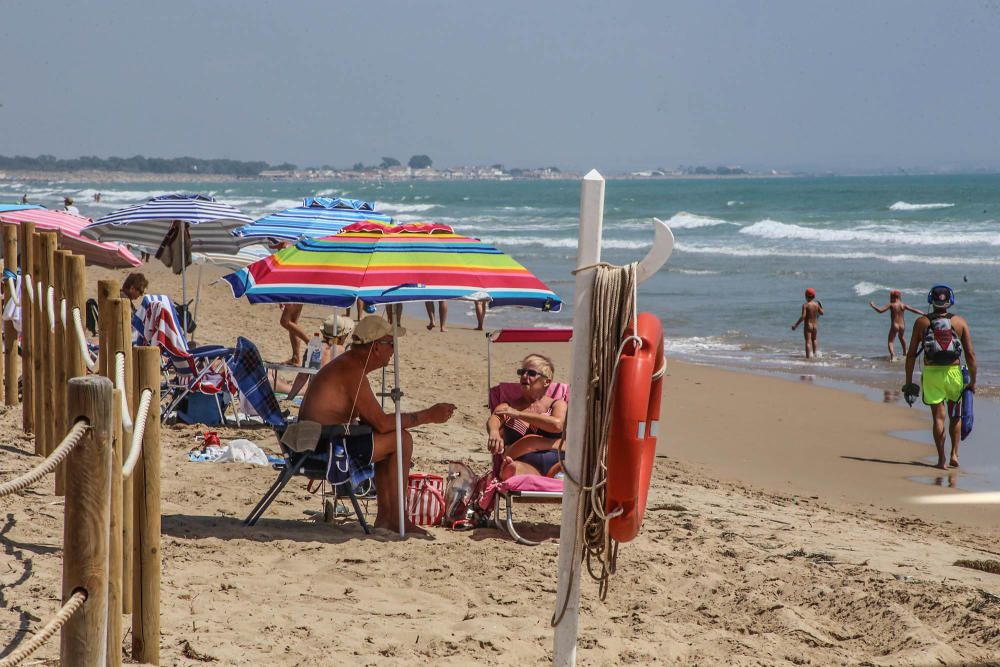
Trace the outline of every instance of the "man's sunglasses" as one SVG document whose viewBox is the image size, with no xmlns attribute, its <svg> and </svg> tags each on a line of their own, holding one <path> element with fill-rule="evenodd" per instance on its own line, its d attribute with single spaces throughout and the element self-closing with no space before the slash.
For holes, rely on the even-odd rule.
<svg viewBox="0 0 1000 667">
<path fill-rule="evenodd" d="M 527 374 L 529 378 L 533 379 L 539 376 L 545 377 L 544 374 L 539 371 L 533 369 L 519 368 L 516 369 L 516 373 L 519 377 Z"/>
</svg>

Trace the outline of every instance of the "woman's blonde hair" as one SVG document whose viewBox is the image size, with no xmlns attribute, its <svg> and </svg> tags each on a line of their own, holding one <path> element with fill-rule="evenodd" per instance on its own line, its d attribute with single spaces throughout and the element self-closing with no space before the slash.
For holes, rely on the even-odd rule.
<svg viewBox="0 0 1000 667">
<path fill-rule="evenodd" d="M 522 359 L 522 366 L 530 362 L 531 362 L 543 372 L 548 379 L 553 379 L 555 371 L 554 365 L 552 361 L 549 357 L 539 354 L 530 354 Z"/>
</svg>

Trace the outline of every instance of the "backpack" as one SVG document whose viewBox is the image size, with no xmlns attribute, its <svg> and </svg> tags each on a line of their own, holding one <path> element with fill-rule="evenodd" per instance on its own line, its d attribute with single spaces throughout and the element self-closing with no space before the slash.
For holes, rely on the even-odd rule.
<svg viewBox="0 0 1000 667">
<path fill-rule="evenodd" d="M 951 318 L 954 316 L 950 313 L 927 315 L 930 323 L 924 332 L 921 346 L 923 350 L 925 363 L 933 365 L 950 365 L 960 358 L 962 351 L 960 339 L 952 325 Z"/>
</svg>

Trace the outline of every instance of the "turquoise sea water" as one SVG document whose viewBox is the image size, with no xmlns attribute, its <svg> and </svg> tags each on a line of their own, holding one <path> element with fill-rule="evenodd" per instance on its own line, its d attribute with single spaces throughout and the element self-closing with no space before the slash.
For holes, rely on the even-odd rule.
<svg viewBox="0 0 1000 667">
<path fill-rule="evenodd" d="M 1000 288 L 1000 175 L 614 181 L 607 181 L 603 260 L 621 264 L 643 257 L 651 242 L 653 216 L 669 222 L 677 241 L 674 254 L 662 271 L 639 289 L 641 307 L 664 318 L 669 355 L 694 361 L 859 381 L 887 389 L 886 400 L 898 400 L 892 390 L 902 385 L 902 363 L 889 364 L 885 344 L 889 316 L 873 313 L 867 302 L 886 303 L 889 288 L 901 289 L 905 301 L 922 309 L 929 286 L 943 281 L 958 292 L 955 311 L 969 318 L 979 360 L 981 395 L 1000 393 L 1000 371 L 993 362 L 1000 354 L 997 306 Z M 458 232 L 488 240 L 517 258 L 570 303 L 558 314 L 514 310 L 490 314 L 490 324 L 566 325 L 570 323 L 580 192 L 580 181 L 507 181 L 390 183 L 250 181 L 215 183 L 70 184 L 54 181 L 24 183 L 0 181 L 0 201 L 16 201 L 26 192 L 32 202 L 58 208 L 64 195 L 72 195 L 83 213 L 94 217 L 167 191 L 207 192 L 255 217 L 298 204 L 307 195 L 343 196 L 366 199 L 401 221 L 432 220 L 453 225 Z M 791 331 L 806 287 L 815 287 L 827 313 L 820 323 L 821 360 L 808 362 L 803 358 L 801 333 Z M 456 308 L 452 320 L 472 322 L 471 314 Z M 103 195 L 99 205 L 91 197 L 98 190 Z"/>
<path fill-rule="evenodd" d="M 793 372 L 806 369 L 832 374 L 900 375 L 899 367 L 889 365 L 885 345 L 889 316 L 874 314 L 867 301 L 887 302 L 889 288 L 901 288 L 905 301 L 922 308 L 929 285 L 942 281 L 955 287 L 958 297 L 956 311 L 968 317 L 982 362 L 981 384 L 1000 387 L 1000 373 L 988 362 L 1000 353 L 996 306 L 1000 290 L 1000 176 L 969 176 L 608 181 L 606 193 L 604 260 L 621 264 L 644 256 L 652 237 L 650 221 L 655 215 L 670 223 L 677 240 L 675 253 L 662 272 L 640 288 L 641 305 L 664 318 L 670 350 L 676 355 L 727 365 L 749 364 Z M 460 232 L 490 241 L 512 254 L 570 302 L 572 297 L 571 269 L 575 260 L 580 186 L 578 181 L 426 182 L 384 184 L 247 181 L 222 183 L 64 184 L 54 181 L 43 183 L 0 182 L 0 201 L 16 200 L 26 191 L 31 201 L 57 207 L 66 193 L 74 195 L 83 213 L 94 216 L 169 190 L 205 191 L 256 216 L 297 204 L 302 197 L 320 194 L 367 198 L 400 220 L 433 220 L 451 224 Z M 827 313 L 820 323 L 821 361 L 808 363 L 802 358 L 801 335 L 788 329 L 797 316 L 804 287 L 815 287 Z M 570 308 L 551 316 L 524 311 L 498 314 L 493 321 L 568 324 L 572 316 Z M 100 205 L 91 200 L 95 191 L 103 193 Z"/>
</svg>

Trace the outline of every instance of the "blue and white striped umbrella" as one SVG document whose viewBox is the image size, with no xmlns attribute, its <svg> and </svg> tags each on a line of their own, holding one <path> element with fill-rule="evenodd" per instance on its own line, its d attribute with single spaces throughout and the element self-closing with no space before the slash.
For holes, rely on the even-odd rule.
<svg viewBox="0 0 1000 667">
<path fill-rule="evenodd" d="M 315 197 L 304 198 L 303 205 L 267 215 L 237 230 L 236 234 L 247 239 L 259 239 L 263 238 L 296 241 L 303 238 L 312 238 L 333 235 L 349 224 L 368 220 L 387 225 L 393 225 L 393 220 L 390 216 L 375 212 L 373 203 L 354 199 Z"/>
<path fill-rule="evenodd" d="M 154 197 L 142 204 L 119 209 L 99 218 L 85 228 L 83 234 L 101 241 L 115 241 L 143 246 L 154 250 L 158 248 L 175 221 L 182 221 L 188 224 L 193 251 L 234 253 L 244 246 L 253 244 L 254 240 L 233 236 L 235 230 L 251 222 L 251 218 L 232 206 L 217 202 L 207 195 L 174 193 Z"/>
</svg>

